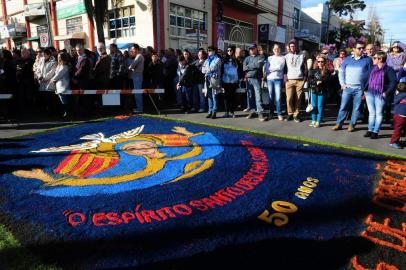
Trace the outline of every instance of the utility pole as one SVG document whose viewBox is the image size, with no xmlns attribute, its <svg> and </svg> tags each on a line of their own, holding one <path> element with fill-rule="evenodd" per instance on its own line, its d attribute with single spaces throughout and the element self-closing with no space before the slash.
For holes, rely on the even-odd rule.
<svg viewBox="0 0 406 270">
<path fill-rule="evenodd" d="M 326 36 L 325 41 L 326 39 L 326 44 L 329 44 L 329 32 L 330 16 L 331 15 L 330 2 L 328 1 L 326 1 L 325 4 L 327 7 L 328 13 L 327 18 L 327 22 L 326 32 L 325 34 Z"/>
<path fill-rule="evenodd" d="M 51 22 L 49 18 L 49 13 L 48 4 L 47 0 L 43 0 L 43 3 L 45 10 L 46 19 L 48 27 L 48 45 L 51 44 L 53 44 L 53 38 L 51 32 L 51 27 L 50 29 L 51 23 Z"/>
<path fill-rule="evenodd" d="M 5 26 L 8 30 L 7 26 L 8 24 L 7 10 L 7 7 L 6 0 L 1 0 L 2 10 L 3 20 L 4 28 Z M 9 50 L 11 50 L 11 43 L 10 38 L 6 38 L 6 48 Z"/>
</svg>

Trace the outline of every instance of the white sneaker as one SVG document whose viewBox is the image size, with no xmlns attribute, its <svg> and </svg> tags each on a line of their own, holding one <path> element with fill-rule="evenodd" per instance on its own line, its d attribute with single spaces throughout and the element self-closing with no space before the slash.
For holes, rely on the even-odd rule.
<svg viewBox="0 0 406 270">
<path fill-rule="evenodd" d="M 311 124 L 310 122 L 309 127 L 315 127 L 316 122 L 315 121 L 311 121 Z"/>
<path fill-rule="evenodd" d="M 282 115 L 278 115 L 278 119 L 279 121 L 283 121 L 284 119 Z"/>
<path fill-rule="evenodd" d="M 320 123 L 319 122 L 315 122 L 313 126 L 313 127 L 318 128 L 320 127 Z"/>
<path fill-rule="evenodd" d="M 244 112 L 249 112 L 250 110 L 251 109 L 247 108 L 242 111 Z"/>
</svg>

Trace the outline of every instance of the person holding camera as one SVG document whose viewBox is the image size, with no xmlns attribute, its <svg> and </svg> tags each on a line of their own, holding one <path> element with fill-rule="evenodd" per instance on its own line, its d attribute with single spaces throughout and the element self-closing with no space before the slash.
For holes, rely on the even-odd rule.
<svg viewBox="0 0 406 270">
<path fill-rule="evenodd" d="M 331 73 L 327 66 L 327 57 L 324 55 L 319 55 L 316 60 L 317 64 L 317 68 L 310 72 L 310 86 L 311 96 L 310 94 L 311 100 L 311 113 L 312 121 L 308 126 L 318 128 L 322 119 L 324 110 L 324 102 L 327 95 L 328 89 L 329 84 L 331 80 Z"/>
</svg>

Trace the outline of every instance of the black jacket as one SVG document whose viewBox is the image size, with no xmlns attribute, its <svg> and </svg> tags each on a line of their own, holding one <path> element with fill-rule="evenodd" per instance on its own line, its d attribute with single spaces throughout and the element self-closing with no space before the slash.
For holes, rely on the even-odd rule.
<svg viewBox="0 0 406 270">
<path fill-rule="evenodd" d="M 309 82 L 309 86 L 312 92 L 318 94 L 322 94 L 327 93 L 328 90 L 330 86 L 332 78 L 330 71 L 327 70 L 325 75 L 323 77 L 321 71 L 318 67 L 317 69 L 311 71 L 310 73 Z M 317 84 L 318 81 L 321 81 L 321 84 Z"/>
<path fill-rule="evenodd" d="M 196 74 L 197 70 L 196 66 L 192 65 L 187 65 L 187 66 L 184 72 L 179 78 L 179 85 L 187 87 L 192 87 L 194 84 L 194 77 Z"/>
<path fill-rule="evenodd" d="M 198 58 L 196 61 L 194 61 L 192 65 L 194 65 L 196 68 L 195 73 L 196 71 L 194 78 L 194 83 L 197 84 L 204 84 L 205 82 L 205 74 L 202 73 L 202 67 L 205 60 L 204 60 L 200 62 Z"/>
<path fill-rule="evenodd" d="M 147 72 L 149 79 L 147 86 L 147 87 L 156 88 L 161 88 L 163 84 L 163 71 L 164 67 L 163 63 L 159 60 L 155 65 L 153 62 L 150 62 L 147 68 Z"/>
</svg>

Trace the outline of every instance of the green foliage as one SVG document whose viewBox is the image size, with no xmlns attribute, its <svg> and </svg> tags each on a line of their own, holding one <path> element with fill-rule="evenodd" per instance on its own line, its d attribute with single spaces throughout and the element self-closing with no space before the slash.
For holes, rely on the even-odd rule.
<svg viewBox="0 0 406 270">
<path fill-rule="evenodd" d="M 27 249 L 22 246 L 4 226 L 0 224 L 0 269 L 4 269 L 25 270 L 29 269 L 36 270 L 59 270 L 58 266 L 49 265 L 45 265 L 41 264 L 40 260 L 31 254 Z"/>
<path fill-rule="evenodd" d="M 328 0 L 328 5 L 329 9 L 337 13 L 341 16 L 345 16 L 349 15 L 351 16 L 357 9 L 364 10 L 366 6 L 366 5 L 363 0 L 330 0 L 329 2 Z"/>
</svg>

